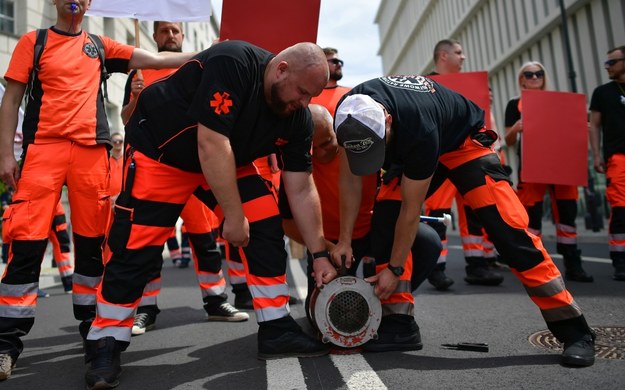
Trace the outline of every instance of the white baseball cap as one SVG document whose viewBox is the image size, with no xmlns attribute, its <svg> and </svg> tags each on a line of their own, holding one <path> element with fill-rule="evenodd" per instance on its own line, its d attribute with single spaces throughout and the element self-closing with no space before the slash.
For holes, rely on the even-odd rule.
<svg viewBox="0 0 625 390">
<path fill-rule="evenodd" d="M 363 176 L 375 173 L 382 167 L 385 157 L 385 118 L 384 111 L 380 105 L 368 95 L 356 94 L 346 97 L 336 109 L 335 118 L 335 130 L 339 144 L 345 149 L 350 169 L 354 175 Z"/>
</svg>

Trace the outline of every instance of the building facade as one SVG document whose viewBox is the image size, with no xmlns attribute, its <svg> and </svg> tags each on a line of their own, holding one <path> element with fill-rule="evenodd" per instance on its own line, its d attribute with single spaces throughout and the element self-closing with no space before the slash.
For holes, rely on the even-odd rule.
<svg viewBox="0 0 625 390">
<path fill-rule="evenodd" d="M 41 28 L 48 28 L 56 23 L 56 10 L 52 0 L 0 0 L 0 75 L 4 75 L 8 66 L 13 50 L 19 38 L 29 31 Z M 135 22 L 131 19 L 118 19 L 98 17 L 85 17 L 82 28 L 89 32 L 107 36 L 120 42 L 135 45 Z M 196 22 L 183 23 L 185 38 L 183 45 L 183 51 L 200 51 L 209 47 L 219 33 L 218 21 L 212 15 L 210 20 L 202 23 Z M 124 87 L 127 77 L 123 74 L 112 74 L 107 83 L 109 97 L 106 106 L 111 132 L 123 132 L 123 127 L 120 115 L 124 92 Z M 142 21 L 138 23 L 140 34 L 139 39 L 140 47 L 152 51 L 157 51 L 152 38 L 153 28 L 153 22 Z M 0 82 L 6 83 L 3 77 Z"/>
<path fill-rule="evenodd" d="M 550 77 L 551 90 L 578 92 L 586 95 L 588 104 L 594 87 L 609 81 L 603 65 L 608 50 L 625 44 L 625 0 L 382 0 L 374 22 L 379 26 L 380 48 L 384 74 L 426 74 L 433 70 L 433 48 L 440 39 L 455 39 L 460 41 L 467 57 L 463 66 L 464 71 L 488 71 L 490 84 L 493 92 L 493 109 L 498 127 L 503 132 L 505 107 L 508 100 L 519 95 L 516 76 L 522 64 L 530 60 L 537 60 L 544 64 Z M 507 150 L 508 159 L 513 167 L 517 166 L 516 151 Z M 591 170 L 592 178 L 601 187 L 604 182 L 604 175 L 597 175 Z M 564 41 L 565 30 L 568 34 L 569 45 Z M 569 52 L 573 68 L 569 67 Z"/>
</svg>

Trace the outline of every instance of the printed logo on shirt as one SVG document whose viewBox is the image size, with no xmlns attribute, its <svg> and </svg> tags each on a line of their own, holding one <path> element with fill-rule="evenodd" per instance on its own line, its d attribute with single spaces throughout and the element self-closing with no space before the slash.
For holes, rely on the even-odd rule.
<svg viewBox="0 0 625 390">
<path fill-rule="evenodd" d="M 436 92 L 432 81 L 425 77 L 420 75 L 398 75 L 396 76 L 380 77 L 379 79 L 384 83 L 392 87 L 406 89 L 414 90 L 416 92 L 424 92 L 431 93 Z"/>
<path fill-rule="evenodd" d="M 98 49 L 93 43 L 89 42 L 84 45 L 83 50 L 84 53 L 91 58 L 98 58 Z"/>
<path fill-rule="evenodd" d="M 214 112 L 218 115 L 227 114 L 230 112 L 230 108 L 233 104 L 232 100 L 228 98 L 230 97 L 229 93 L 225 92 L 221 93 L 217 91 L 213 96 L 214 99 L 210 101 L 210 106 L 214 108 Z"/>
</svg>

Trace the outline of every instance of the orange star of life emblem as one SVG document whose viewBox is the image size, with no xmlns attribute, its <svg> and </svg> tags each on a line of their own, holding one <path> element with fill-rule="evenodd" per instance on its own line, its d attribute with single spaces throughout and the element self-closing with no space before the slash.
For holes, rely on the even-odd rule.
<svg viewBox="0 0 625 390">
<path fill-rule="evenodd" d="M 210 106 L 214 108 L 214 112 L 219 115 L 223 114 L 227 114 L 230 112 L 230 108 L 233 104 L 232 100 L 229 97 L 229 93 L 225 92 L 222 93 L 216 92 L 213 96 L 214 99 L 210 101 Z"/>
</svg>

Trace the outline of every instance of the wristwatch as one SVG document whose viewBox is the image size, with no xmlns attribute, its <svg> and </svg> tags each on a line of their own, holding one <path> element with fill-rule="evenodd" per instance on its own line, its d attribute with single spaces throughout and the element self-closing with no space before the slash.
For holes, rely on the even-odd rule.
<svg viewBox="0 0 625 390">
<path fill-rule="evenodd" d="M 315 260 L 319 258 L 326 258 L 330 259 L 330 255 L 329 251 L 325 250 L 323 251 L 312 253 L 312 257 L 314 261 Z"/>
<path fill-rule="evenodd" d="M 395 276 L 400 277 L 404 272 L 404 267 L 400 266 L 394 267 L 396 266 L 393 266 L 389 263 L 387 266 L 387 267 Z"/>
</svg>

